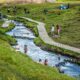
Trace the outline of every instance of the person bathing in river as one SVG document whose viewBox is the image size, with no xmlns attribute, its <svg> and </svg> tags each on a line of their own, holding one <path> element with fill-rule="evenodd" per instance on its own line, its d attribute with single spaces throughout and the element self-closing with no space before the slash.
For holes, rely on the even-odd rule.
<svg viewBox="0 0 80 80">
<path fill-rule="evenodd" d="M 27 53 L 28 49 L 27 51 L 27 45 L 24 45 L 24 53 Z"/>
<path fill-rule="evenodd" d="M 39 62 L 42 62 L 41 58 L 40 60 L 39 58 Z"/>
<path fill-rule="evenodd" d="M 44 65 L 48 65 L 48 60 L 46 58 L 44 61 Z"/>
<path fill-rule="evenodd" d="M 59 54 L 58 57 L 59 62 L 61 59 Z"/>
</svg>

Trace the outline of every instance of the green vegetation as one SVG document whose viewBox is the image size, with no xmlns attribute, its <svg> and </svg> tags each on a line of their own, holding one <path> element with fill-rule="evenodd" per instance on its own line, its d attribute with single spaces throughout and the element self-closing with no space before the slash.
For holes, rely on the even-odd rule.
<svg viewBox="0 0 80 80">
<path fill-rule="evenodd" d="M 61 5 L 59 4 L 53 4 L 55 5 L 51 4 L 37 4 L 39 5 L 35 4 L 29 4 L 25 5 L 18 5 L 16 6 L 18 9 L 16 13 L 16 16 L 23 16 L 23 13 L 25 17 L 28 16 L 26 17 L 30 17 L 39 21 L 42 21 L 46 23 L 46 29 L 48 33 L 53 39 L 53 40 L 66 44 L 77 47 L 79 48 L 80 46 L 80 34 L 79 36 L 80 32 L 80 26 L 79 28 L 80 22 L 79 23 L 80 19 L 80 13 L 79 15 L 80 11 L 80 6 L 77 5 L 79 4 L 70 4 L 70 8 L 66 10 L 60 10 L 57 8 Z M 62 37 L 57 38 L 53 38 L 50 31 L 51 31 L 51 25 L 54 24 L 55 26 L 55 34 L 56 32 L 56 25 L 59 24 L 61 25 L 62 29 L 60 36 Z M 28 26 L 31 30 L 35 31 L 34 32 L 37 36 L 38 38 L 38 32 L 35 26 L 37 25 L 35 23 L 31 23 L 28 21 L 24 21 L 26 20 L 15 18 L 19 21 L 21 21 L 27 25 L 27 28 Z M 74 52 L 62 49 L 60 51 L 60 47 L 59 50 L 58 49 L 56 46 L 55 49 L 56 47 L 55 52 L 56 50 L 59 51 L 59 53 L 64 53 L 62 54 L 73 56 L 74 58 L 74 56 L 79 58 L 79 54 L 75 53 Z M 27 9 L 31 12 L 29 14 L 25 14 L 24 11 L 24 7 L 25 9 L 27 5 Z M 10 7 L 11 11 L 13 9 L 11 5 Z M 14 14 L 10 13 L 8 14 L 12 15 Z M 6 11 L 6 8 L 4 7 L 5 10 L 3 11 Z M 20 10 L 21 14 L 19 14 L 19 12 Z M 54 49 L 52 48 L 53 50 L 51 51 L 54 51 Z M 47 47 L 50 49 L 48 46 Z M 40 42 L 39 44 L 41 44 Z"/>
<path fill-rule="evenodd" d="M 14 15 L 14 5 L 12 5 L 8 6 L 8 7 L 4 6 L 1 8 L 1 12 L 4 12 L 2 13 L 14 16 L 23 16 L 28 17 L 41 21 L 45 22 L 47 25 L 46 24 L 46 29 L 49 35 L 52 37 L 50 33 L 51 26 L 52 24 L 57 25 L 55 24 L 60 24 L 62 27 L 61 37 L 60 38 L 56 38 L 55 41 L 59 41 L 59 42 L 71 45 L 76 47 L 80 47 L 79 42 L 80 44 L 80 35 L 79 37 L 80 31 L 80 26 L 79 28 L 80 22 L 79 24 L 80 18 L 80 7 L 75 5 L 70 4 L 70 9 L 64 10 L 60 10 L 57 8 L 61 5 L 59 4 L 50 4 L 46 3 L 48 4 L 34 4 L 20 5 L 16 5 L 17 9 Z M 63 74 L 60 74 L 55 67 L 51 68 L 51 67 L 41 65 L 32 61 L 29 57 L 25 55 L 20 53 L 21 52 L 16 52 L 9 44 L 9 42 L 14 42 L 14 39 L 11 37 L 5 34 L 5 32 L 12 29 L 13 28 L 9 28 L 5 30 L 0 27 L 0 60 L 0 79 L 3 80 L 76 80 Z M 70 52 L 66 50 L 58 48 L 57 47 L 46 44 L 39 38 L 37 28 L 35 26 L 37 25 L 34 23 L 32 23 L 28 21 L 21 19 L 16 18 L 14 19 L 22 22 L 28 27 L 35 32 L 35 35 L 38 36 L 34 41 L 37 45 L 42 46 L 43 49 L 57 51 L 61 53 L 65 52 L 64 53 L 64 55 L 67 54 L 65 55 L 69 54 L 75 56 L 79 56 L 76 52 L 76 55 L 74 52 Z M 25 14 L 24 9 L 26 6 L 29 11 L 29 13 Z M 10 10 L 8 13 L 7 9 L 9 8 Z M 2 25 L 2 22 L 1 23 Z"/>
<path fill-rule="evenodd" d="M 80 34 L 79 36 L 80 32 L 80 6 L 78 6 L 79 4 L 80 3 L 76 4 L 70 4 L 70 8 L 65 10 L 60 10 L 59 7 L 61 4 L 57 3 L 59 4 L 52 4 L 46 3 L 48 4 L 32 4 L 20 5 L 16 5 L 16 9 L 17 9 L 15 13 L 16 16 L 23 16 L 32 18 L 36 20 L 41 21 L 46 23 L 46 29 L 50 37 L 51 36 L 53 39 L 54 40 L 58 42 L 65 43 L 63 44 L 68 44 L 68 45 L 80 48 Z M 55 29 L 56 31 L 56 26 L 57 24 L 61 25 L 61 29 L 62 29 L 61 33 L 61 37 L 57 38 L 53 38 L 53 37 L 50 33 L 52 23 L 53 24 L 55 25 Z M 11 12 L 7 13 L 7 8 L 6 6 L 2 7 L 2 12 L 5 14 L 13 15 L 14 17 L 14 13 L 13 12 L 15 8 L 14 9 L 13 5 L 10 5 L 9 7 L 10 11 Z M 30 12 L 25 14 L 24 8 Z M 66 5 L 68 4 L 63 4 Z"/>
</svg>

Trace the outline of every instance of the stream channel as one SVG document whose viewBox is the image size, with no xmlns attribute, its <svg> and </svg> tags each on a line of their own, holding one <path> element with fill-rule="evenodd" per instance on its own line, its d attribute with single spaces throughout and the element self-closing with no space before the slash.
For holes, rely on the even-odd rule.
<svg viewBox="0 0 80 80">
<path fill-rule="evenodd" d="M 38 63 L 39 63 L 39 61 L 39 59 L 43 60 L 40 62 L 42 64 L 44 64 L 44 60 L 47 59 L 48 61 L 48 66 L 54 67 L 52 66 L 60 65 L 58 67 L 59 71 L 61 71 L 63 73 L 73 77 L 77 77 L 80 76 L 80 66 L 79 65 L 68 62 L 65 62 L 66 59 L 71 59 L 65 56 L 55 54 L 57 53 L 42 50 L 42 49 L 34 44 L 34 39 L 35 37 L 33 33 L 21 23 L 13 21 L 11 21 L 15 24 L 15 28 L 12 30 L 6 33 L 7 34 L 11 36 L 14 36 L 15 34 L 16 38 L 15 38 L 17 41 L 17 45 L 11 46 L 14 48 L 18 51 L 18 50 L 22 52 L 24 54 L 25 54 L 24 51 L 24 45 L 27 45 L 28 50 L 26 54 L 27 55 L 34 61 Z M 60 56 L 60 60 L 59 58 Z"/>
</svg>

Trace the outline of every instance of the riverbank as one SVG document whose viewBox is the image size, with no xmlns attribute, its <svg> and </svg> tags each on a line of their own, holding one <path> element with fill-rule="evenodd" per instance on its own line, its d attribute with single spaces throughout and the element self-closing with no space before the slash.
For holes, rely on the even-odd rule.
<svg viewBox="0 0 80 80">
<path fill-rule="evenodd" d="M 14 19 L 18 21 L 19 21 L 23 23 L 24 23 L 24 25 L 33 31 L 37 37 L 37 38 L 34 39 L 35 44 L 43 49 L 48 51 L 57 52 L 57 54 L 59 54 L 70 57 L 72 58 L 70 62 L 72 62 L 76 63 L 80 65 L 79 54 L 72 51 L 71 51 L 64 49 L 54 46 L 47 44 L 41 40 L 41 37 L 40 39 L 39 35 L 36 25 L 37 27 L 37 24 L 32 22 L 30 22 L 24 19 L 18 17 Z"/>
</svg>

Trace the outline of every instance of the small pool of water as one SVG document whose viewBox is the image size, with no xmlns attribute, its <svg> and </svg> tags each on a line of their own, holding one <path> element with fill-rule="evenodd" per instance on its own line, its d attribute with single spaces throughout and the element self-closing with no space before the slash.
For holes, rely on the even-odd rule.
<svg viewBox="0 0 80 80">
<path fill-rule="evenodd" d="M 14 48 L 19 50 L 20 51 L 24 54 L 25 54 L 24 51 L 24 45 L 27 45 L 27 48 L 28 50 L 26 54 L 27 55 L 31 58 L 32 58 L 32 60 L 39 63 L 39 61 L 39 59 L 43 60 L 40 62 L 42 64 L 44 64 L 44 60 L 47 59 L 48 61 L 48 65 L 52 67 L 57 65 L 58 64 L 62 62 L 64 63 L 65 62 L 65 59 L 69 59 L 70 58 L 60 55 L 55 54 L 57 53 L 45 51 L 43 50 L 39 47 L 34 44 L 33 40 L 35 37 L 31 31 L 22 24 L 17 22 L 12 21 L 14 22 L 16 26 L 15 27 L 12 31 L 6 33 L 9 35 L 14 36 L 12 35 L 19 36 L 19 38 L 16 38 L 18 45 L 13 46 Z M 65 74 L 69 75 L 70 76 L 74 76 L 75 77 L 80 75 L 80 66 L 69 62 L 67 62 L 64 64 L 62 64 L 58 67 L 60 71 L 61 71 Z M 24 33 L 26 37 L 27 36 L 28 37 L 24 38 Z"/>
</svg>

